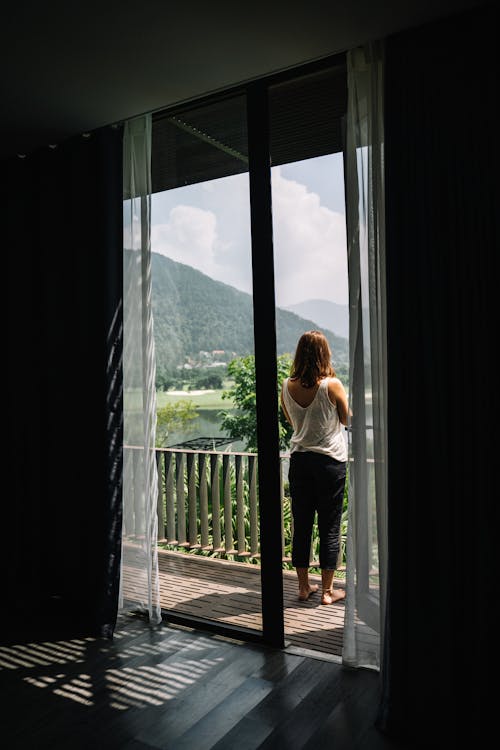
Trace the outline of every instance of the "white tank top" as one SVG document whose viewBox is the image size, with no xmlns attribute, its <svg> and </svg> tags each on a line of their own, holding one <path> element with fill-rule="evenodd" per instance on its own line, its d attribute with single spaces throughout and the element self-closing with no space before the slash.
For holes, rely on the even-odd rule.
<svg viewBox="0 0 500 750">
<path fill-rule="evenodd" d="M 290 446 L 290 452 L 299 451 L 311 451 L 328 455 L 339 461 L 346 461 L 348 457 L 346 441 L 344 435 L 343 425 L 340 421 L 337 408 L 330 400 L 328 392 L 329 377 L 321 380 L 313 401 L 308 406 L 303 407 L 296 402 L 289 393 L 288 387 L 289 377 L 283 381 L 283 393 L 284 403 L 293 425 L 293 433 Z"/>
</svg>

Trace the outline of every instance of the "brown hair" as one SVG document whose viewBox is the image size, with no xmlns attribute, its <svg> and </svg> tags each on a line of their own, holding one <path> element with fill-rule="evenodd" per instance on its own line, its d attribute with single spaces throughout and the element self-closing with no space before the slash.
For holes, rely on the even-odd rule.
<svg viewBox="0 0 500 750">
<path fill-rule="evenodd" d="M 331 350 L 327 339 L 321 331 L 314 330 L 303 333 L 298 342 L 291 370 L 291 377 L 300 379 L 301 385 L 305 387 L 312 387 L 317 384 L 318 380 L 328 376 L 335 377 L 336 374 L 331 362 Z"/>
</svg>

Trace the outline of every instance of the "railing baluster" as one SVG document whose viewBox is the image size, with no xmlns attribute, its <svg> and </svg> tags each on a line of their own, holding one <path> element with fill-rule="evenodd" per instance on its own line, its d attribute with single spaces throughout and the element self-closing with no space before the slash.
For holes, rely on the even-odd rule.
<svg viewBox="0 0 500 750">
<path fill-rule="evenodd" d="M 198 539 L 197 497 L 196 494 L 196 454 L 188 451 L 187 456 L 188 495 L 188 526 L 189 546 L 192 548 L 199 548 Z"/>
<path fill-rule="evenodd" d="M 224 546 L 227 554 L 234 554 L 233 543 L 232 518 L 232 505 L 231 490 L 230 467 L 230 454 L 224 453 L 223 456 L 223 485 L 224 507 L 224 533 L 225 541 Z"/>
<path fill-rule="evenodd" d="M 318 567 L 319 562 L 316 554 L 315 545 L 315 539 L 317 543 L 318 537 L 318 531 L 317 520 L 315 519 L 313 526 L 313 531 L 311 540 L 310 559 L 310 565 L 313 566 Z"/>
<path fill-rule="evenodd" d="M 165 528 L 165 517 L 163 497 L 163 476 L 162 472 L 163 462 L 163 455 L 161 451 L 155 451 L 157 466 L 158 485 L 157 492 L 157 506 L 158 528 L 158 540 L 164 541 L 166 537 Z"/>
<path fill-rule="evenodd" d="M 220 492 L 219 469 L 220 462 L 218 454 L 212 453 L 210 457 L 211 463 L 211 496 L 212 518 L 212 541 L 214 551 L 219 552 L 223 550 L 221 538 L 220 500 Z"/>
<path fill-rule="evenodd" d="M 246 556 L 245 519 L 245 514 L 243 490 L 243 463 L 241 454 L 237 454 L 235 457 L 235 471 L 236 493 L 237 519 L 237 543 L 238 555 Z"/>
<path fill-rule="evenodd" d="M 158 472 L 157 516 L 158 520 L 158 540 L 173 546 L 210 550 L 240 557 L 260 558 L 257 464 L 257 454 L 183 450 L 157 448 L 155 454 Z M 133 508 L 124 508 L 124 533 L 129 536 L 139 536 L 144 533 L 141 509 L 141 495 L 144 479 L 143 450 L 134 446 L 124 446 L 123 469 L 125 480 L 133 487 L 134 497 Z M 282 558 L 284 563 L 291 563 L 291 556 L 285 550 L 293 542 L 294 521 L 290 511 L 289 536 L 286 531 L 285 516 L 288 524 L 288 507 L 285 515 L 285 505 L 290 500 L 285 495 L 285 476 L 287 455 L 282 455 L 280 462 L 280 493 Z M 310 551 L 310 566 L 318 567 L 314 542 L 318 537 L 317 524 L 315 520 Z M 343 549 L 341 545 L 337 566 L 344 567 Z M 247 503 L 245 497 L 245 486 L 248 491 Z M 207 455 L 210 455 L 210 469 L 208 465 Z M 374 481 L 370 474 L 367 481 Z M 234 520 L 233 502 L 236 507 Z"/>
<path fill-rule="evenodd" d="M 126 447 L 124 449 L 124 482 L 130 482 L 133 488 L 134 486 L 134 477 L 133 473 L 134 465 L 134 449 Z M 133 512 L 128 503 L 124 503 L 124 529 L 125 535 L 129 535 L 132 533 L 134 524 Z"/>
<path fill-rule="evenodd" d="M 258 517 L 257 494 L 257 473 L 256 469 L 257 465 L 255 455 L 248 455 L 248 472 L 249 492 L 250 514 L 250 555 L 253 557 L 259 557 L 259 552 Z"/>
<path fill-rule="evenodd" d="M 179 546 L 188 546 L 186 539 L 186 518 L 185 503 L 184 480 L 184 454 L 180 452 L 175 453 L 176 459 L 176 493 L 177 515 L 177 537 Z"/>
<path fill-rule="evenodd" d="M 207 454 L 203 452 L 198 455 L 198 471 L 199 493 L 200 518 L 201 534 L 201 545 L 205 550 L 210 548 L 208 516 L 208 495 L 206 471 L 206 462 Z"/>
<path fill-rule="evenodd" d="M 142 526 L 141 501 L 143 489 L 141 481 L 141 478 L 143 474 L 143 454 L 142 450 L 134 450 L 133 455 L 133 476 L 134 498 L 134 508 L 133 529 L 132 531 L 133 535 L 139 536 L 143 533 Z"/>
<path fill-rule="evenodd" d="M 282 560 L 285 561 L 285 537 L 284 514 L 284 491 L 283 468 L 283 462 L 280 458 L 280 497 L 281 519 L 281 534 L 282 556 Z"/>
<path fill-rule="evenodd" d="M 177 539 L 175 523 L 175 509 L 174 486 L 174 463 L 172 459 L 172 453 L 168 451 L 164 453 L 165 467 L 165 484 L 166 506 L 166 538 L 169 544 L 177 544 Z"/>
</svg>

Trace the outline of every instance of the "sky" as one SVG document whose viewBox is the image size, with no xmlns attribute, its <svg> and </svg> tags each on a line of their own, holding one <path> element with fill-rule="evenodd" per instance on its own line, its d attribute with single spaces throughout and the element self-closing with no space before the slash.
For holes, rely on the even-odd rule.
<svg viewBox="0 0 500 750">
<path fill-rule="evenodd" d="M 348 303 L 345 210 L 342 154 L 336 154 L 272 168 L 273 241 L 275 260 L 275 290 L 277 307 L 286 307 L 311 299 L 320 299 L 342 304 Z M 249 193 L 248 173 L 224 178 L 154 194 L 152 198 L 152 250 L 197 269 L 214 279 L 221 281 L 248 293 L 252 292 Z"/>
</svg>

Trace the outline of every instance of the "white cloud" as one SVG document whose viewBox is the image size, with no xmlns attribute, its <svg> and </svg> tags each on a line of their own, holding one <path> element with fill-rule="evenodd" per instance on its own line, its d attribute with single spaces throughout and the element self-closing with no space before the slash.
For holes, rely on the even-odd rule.
<svg viewBox="0 0 500 750">
<path fill-rule="evenodd" d="M 249 293 L 251 289 L 251 260 L 249 218 L 248 176 L 243 174 L 189 186 L 154 195 L 152 202 L 152 250 L 191 266 L 211 277 Z"/>
<path fill-rule="evenodd" d="M 242 174 L 153 196 L 152 247 L 154 251 L 196 268 L 209 276 L 247 292 L 251 292 L 251 278 L 248 175 Z M 343 214 L 326 207 L 320 196 L 299 182 L 282 176 L 280 167 L 272 169 L 272 195 L 276 293 L 277 304 L 282 307 L 312 298 L 323 299 L 347 304 L 347 266 L 345 218 Z"/>
<path fill-rule="evenodd" d="M 279 168 L 274 168 L 272 176 L 273 227 L 275 258 L 275 276 L 277 305 L 285 306 L 309 299 L 323 299 L 341 303 L 347 303 L 347 261 L 345 215 L 322 206 L 319 194 L 309 191 L 305 185 L 283 178 Z"/>
<path fill-rule="evenodd" d="M 213 272 L 215 248 L 217 241 L 217 218 L 213 211 L 202 209 L 195 206 L 179 204 L 170 209 L 167 223 L 153 223 L 151 233 L 151 240 L 153 250 L 174 260 L 195 267 L 210 276 Z"/>
</svg>

